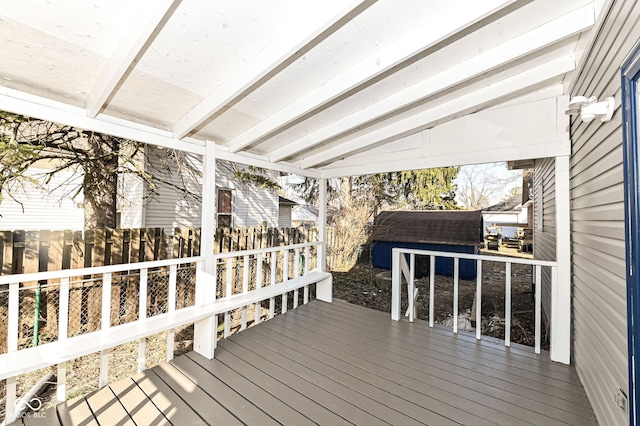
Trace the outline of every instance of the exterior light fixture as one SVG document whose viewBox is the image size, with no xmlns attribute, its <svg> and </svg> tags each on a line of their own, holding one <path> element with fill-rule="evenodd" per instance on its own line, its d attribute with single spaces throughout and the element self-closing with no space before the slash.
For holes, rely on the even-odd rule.
<svg viewBox="0 0 640 426">
<path fill-rule="evenodd" d="M 584 96 L 576 96 L 571 99 L 565 112 L 568 115 L 577 115 L 579 114 L 582 121 L 587 123 L 592 121 L 596 118 L 598 118 L 603 122 L 609 121 L 612 117 L 615 107 L 615 101 L 613 97 L 608 97 L 603 101 L 598 102 L 597 97 L 593 96 L 588 98 Z"/>
</svg>

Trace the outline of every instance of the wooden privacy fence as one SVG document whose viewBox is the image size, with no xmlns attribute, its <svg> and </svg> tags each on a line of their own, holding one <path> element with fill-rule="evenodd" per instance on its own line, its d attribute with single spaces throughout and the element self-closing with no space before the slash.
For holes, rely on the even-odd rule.
<svg viewBox="0 0 640 426">
<path fill-rule="evenodd" d="M 110 229 L 98 231 L 17 231 L 0 231 L 0 275 L 51 271 L 190 257 L 200 255 L 200 229 L 175 229 L 173 235 L 168 235 L 160 228 L 149 229 Z M 42 282 L 22 283 L 20 295 L 19 333 L 21 348 L 34 346 L 49 339 L 57 331 L 60 297 L 60 282 L 53 280 L 43 280 Z M 290 228 L 257 228 L 218 228 L 215 239 L 215 253 L 257 249 L 309 242 L 317 240 L 316 229 Z M 70 336 L 98 330 L 101 315 L 101 297 L 103 282 L 101 277 L 79 276 L 72 279 L 69 287 L 68 330 Z M 112 298 L 111 325 L 125 324 L 140 316 L 135 307 L 139 298 L 140 271 L 133 270 L 114 275 L 110 282 Z M 166 313 L 169 299 L 169 272 L 167 268 L 148 270 L 147 308 L 146 317 Z M 195 264 L 184 264 L 177 270 L 176 306 L 191 306 L 195 301 Z M 8 306 L 8 288 L 0 287 L 0 354 L 6 351 L 6 330 Z"/>
<path fill-rule="evenodd" d="M 167 235 L 161 227 L 148 229 L 111 229 L 84 232 L 67 230 L 61 231 L 0 231 L 0 275 L 48 271 L 110 265 L 195 256 L 200 255 L 200 229 L 175 228 L 173 235 Z M 244 227 L 242 228 L 217 228 L 215 238 L 214 254 L 220 253 L 265 248 L 317 241 L 317 228 L 278 228 Z"/>
</svg>

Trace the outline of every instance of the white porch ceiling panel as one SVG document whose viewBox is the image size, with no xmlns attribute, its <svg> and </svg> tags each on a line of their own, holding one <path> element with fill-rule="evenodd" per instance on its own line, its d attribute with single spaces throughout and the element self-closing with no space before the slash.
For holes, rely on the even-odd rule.
<svg viewBox="0 0 640 426">
<path fill-rule="evenodd" d="M 526 155 L 535 147 L 556 144 L 566 150 L 566 129 L 557 122 L 562 113 L 559 99 L 581 56 L 594 25 L 602 1 L 574 0 L 327 0 L 318 1 L 274 0 L 221 1 L 217 0 L 0 0 L 0 108 L 162 145 L 200 152 L 204 143 L 215 143 L 220 157 L 318 176 L 384 170 L 405 160 L 434 167 L 470 151 L 469 142 L 455 133 L 456 123 L 486 127 L 479 119 L 460 121 L 469 115 L 492 109 L 490 128 L 502 121 L 505 132 L 515 137 L 487 145 L 504 160 Z M 512 128 L 523 108 L 537 128 L 549 128 L 533 138 Z M 437 157 L 439 144 L 447 147 L 446 157 Z"/>
</svg>

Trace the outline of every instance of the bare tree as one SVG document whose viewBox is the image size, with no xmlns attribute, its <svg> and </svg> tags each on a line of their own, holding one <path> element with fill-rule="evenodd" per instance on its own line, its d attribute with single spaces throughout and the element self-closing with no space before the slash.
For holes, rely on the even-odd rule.
<svg viewBox="0 0 640 426">
<path fill-rule="evenodd" d="M 54 175 L 67 171 L 72 176 L 82 176 L 82 180 L 70 179 L 65 182 L 60 197 L 73 199 L 83 194 L 85 229 L 116 228 L 117 197 L 126 197 L 122 180 L 123 176 L 132 176 L 144 182 L 147 192 L 144 197 L 157 193 L 160 183 L 181 191 L 187 201 L 201 202 L 200 184 L 202 175 L 202 164 L 200 158 L 191 154 L 171 149 L 146 149 L 147 145 L 129 140 L 50 122 L 0 111 L 0 202 L 4 196 L 21 202 L 13 195 L 27 183 L 39 186 L 46 192 Z M 220 161 L 216 164 L 234 177 L 238 182 L 256 186 L 273 188 L 278 186 L 263 169 L 244 167 L 228 162 Z M 35 175 L 26 175 L 26 170 L 44 164 L 48 165 Z"/>
<path fill-rule="evenodd" d="M 481 209 L 490 205 L 494 202 L 500 200 L 508 189 L 507 187 L 522 178 L 522 174 L 520 170 L 506 173 L 506 163 L 490 163 L 478 165 L 463 166 L 458 174 L 457 183 L 457 200 L 468 209 Z"/>
</svg>

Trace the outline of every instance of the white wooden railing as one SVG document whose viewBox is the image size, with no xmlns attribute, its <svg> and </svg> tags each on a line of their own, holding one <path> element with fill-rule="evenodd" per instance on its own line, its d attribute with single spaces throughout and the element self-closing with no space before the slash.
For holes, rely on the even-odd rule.
<svg viewBox="0 0 640 426">
<path fill-rule="evenodd" d="M 435 285 L 436 258 L 453 258 L 453 334 L 458 333 L 458 325 L 459 265 L 461 258 L 476 262 L 477 275 L 476 280 L 476 339 L 480 340 L 482 336 L 481 332 L 482 268 L 483 262 L 498 262 L 505 264 L 505 336 L 504 343 L 508 348 L 511 344 L 511 264 L 533 265 L 534 269 L 535 285 L 534 311 L 535 319 L 535 337 L 534 350 L 536 354 L 540 354 L 541 336 L 541 272 L 543 267 L 551 268 L 552 287 L 556 288 L 558 264 L 554 261 L 546 261 L 523 258 L 444 252 L 425 250 L 394 248 L 392 252 L 392 320 L 400 320 L 401 312 L 402 277 L 407 286 L 408 304 L 406 315 L 412 323 L 416 315 L 416 309 L 415 302 L 419 293 L 415 283 L 415 274 L 416 256 L 425 256 L 429 258 L 429 326 L 434 327 L 434 315 Z"/>
<path fill-rule="evenodd" d="M 276 297 L 282 297 L 281 309 L 284 314 L 290 305 L 294 308 L 309 301 L 311 285 L 316 285 L 316 298 L 331 302 L 331 275 L 315 267 L 316 254 L 320 241 L 287 246 L 212 255 L 217 269 L 210 274 L 204 273 L 204 256 L 130 264 L 6 276 L 0 276 L 0 291 L 7 293 L 7 328 L 6 351 L 0 354 L 0 380 L 6 380 L 6 424 L 11 423 L 17 415 L 16 377 L 21 374 L 47 367 L 57 365 L 57 399 L 60 403 L 66 399 L 66 365 L 68 361 L 96 352 L 100 353 L 99 387 L 108 384 L 108 359 L 110 349 L 125 343 L 138 341 L 138 370 L 145 369 L 145 337 L 167 331 L 167 361 L 173 357 L 174 328 L 213 317 L 217 328 L 219 315 L 224 318 L 223 338 L 230 335 L 231 311 L 242 309 L 240 330 L 247 327 L 247 309 L 255 308 L 255 323 L 260 322 L 262 315 L 261 302 L 269 300 L 268 319 L 275 315 Z M 21 311 L 21 293 L 33 291 L 34 285 L 55 285 L 59 294 L 57 332 L 51 341 L 34 346 L 20 337 Z M 70 292 L 88 282 L 100 282 L 91 289 L 99 289 L 100 321 L 96 328 L 70 332 Z M 116 299 L 118 292 L 113 289 L 114 281 L 134 276 L 138 306 L 126 306 L 130 316 L 132 310 L 135 318 L 120 321 L 114 305 L 122 304 L 122 299 Z M 157 287 L 157 282 L 150 286 L 152 280 L 160 280 L 163 287 L 161 310 L 150 310 L 150 287 Z M 204 288 L 215 285 L 217 297 L 213 303 L 203 303 Z M 288 302 L 289 293 L 294 294 L 292 303 Z M 301 288 L 303 293 L 301 303 L 299 292 Z"/>
</svg>

